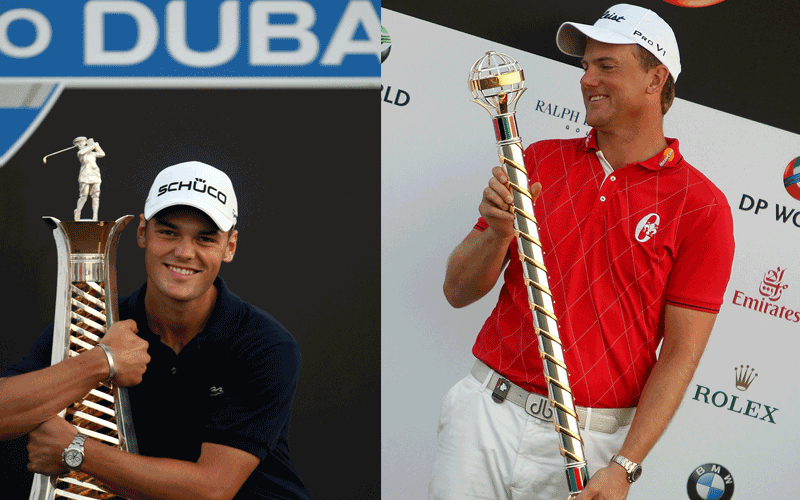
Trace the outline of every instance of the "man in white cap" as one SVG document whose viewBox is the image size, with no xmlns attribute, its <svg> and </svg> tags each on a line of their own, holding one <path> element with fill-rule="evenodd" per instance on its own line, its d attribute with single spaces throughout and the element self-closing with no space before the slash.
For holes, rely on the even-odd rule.
<svg viewBox="0 0 800 500">
<path fill-rule="evenodd" d="M 231 293 L 218 273 L 223 262 L 232 262 L 238 243 L 236 195 L 228 175 L 210 165 L 194 161 L 170 166 L 159 173 L 151 187 L 137 230 L 137 243 L 144 251 L 148 282 L 129 297 L 120 300 L 119 318 L 102 339 L 103 349 L 93 349 L 49 367 L 53 327 L 44 332 L 29 355 L 7 370 L 0 381 L 0 439 L 9 439 L 28 434 L 29 470 L 50 476 L 77 469 L 99 479 L 112 492 L 127 498 L 186 499 L 309 499 L 309 494 L 288 455 L 288 430 L 300 364 L 300 351 L 294 338 L 275 318 Z M 57 413 L 108 378 L 129 389 L 133 421 L 140 455 L 124 452 L 81 434 Z M 68 447 L 81 452 L 67 463 L 64 453 Z"/>
<path fill-rule="evenodd" d="M 681 63 L 673 30 L 653 11 L 624 4 L 610 7 L 593 26 L 566 22 L 559 30 L 556 41 L 563 52 L 579 57 L 585 72 L 580 82 L 591 132 L 583 139 L 541 141 L 526 148 L 525 157 L 549 278 L 591 477 L 578 499 L 623 499 L 642 472 L 641 464 L 678 408 L 710 335 L 730 274 L 734 247 L 730 206 L 722 192 L 682 157 L 676 140 L 663 137 L 663 117 L 672 103 Z M 445 398 L 439 423 L 438 455 L 429 489 L 430 498 L 567 498 L 568 491 L 539 354 L 509 208 L 513 201 L 504 171 L 495 166 L 481 202 L 479 223 L 450 256 L 443 291 L 453 307 L 464 307 L 488 293 L 506 268 L 498 303 L 479 333 L 472 352 L 477 359 L 471 374 L 454 386 Z"/>
</svg>

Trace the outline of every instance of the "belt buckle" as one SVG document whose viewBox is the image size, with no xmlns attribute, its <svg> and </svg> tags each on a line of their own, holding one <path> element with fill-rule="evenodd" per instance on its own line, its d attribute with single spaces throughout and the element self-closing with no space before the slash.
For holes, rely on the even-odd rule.
<svg viewBox="0 0 800 500">
<path fill-rule="evenodd" d="M 525 404 L 525 411 L 532 416 L 547 421 L 552 421 L 553 415 L 553 411 L 548 398 L 541 396 L 537 394 L 531 393 L 528 397 Z"/>
<path fill-rule="evenodd" d="M 494 402 L 499 404 L 504 402 L 506 398 L 511 387 L 511 382 L 501 376 L 497 381 L 496 385 L 492 393 L 492 398 Z"/>
</svg>

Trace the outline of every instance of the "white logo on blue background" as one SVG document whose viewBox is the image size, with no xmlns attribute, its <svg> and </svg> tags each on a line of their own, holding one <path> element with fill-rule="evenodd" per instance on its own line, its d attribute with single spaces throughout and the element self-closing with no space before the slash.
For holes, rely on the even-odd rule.
<svg viewBox="0 0 800 500">
<path fill-rule="evenodd" d="M 4 165 L 25 142 L 38 126 L 47 114 L 64 88 L 64 84 L 48 83 L 6 83 L 0 78 L 0 167 Z"/>
<path fill-rule="evenodd" d="M 211 88 L 251 87 L 378 88 L 380 76 L 380 0 L 318 0 L 279 2 L 258 0 L 191 2 L 184 0 L 151 0 L 62 2 L 47 0 L 25 1 L 25 8 L 12 8 L 0 13 L 0 166 L 4 165 L 36 129 L 64 88 L 106 87 Z"/>
</svg>

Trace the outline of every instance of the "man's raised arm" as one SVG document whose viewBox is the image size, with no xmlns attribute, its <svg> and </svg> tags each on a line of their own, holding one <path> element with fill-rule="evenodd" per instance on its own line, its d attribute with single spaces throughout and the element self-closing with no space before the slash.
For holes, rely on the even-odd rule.
<svg viewBox="0 0 800 500">
<path fill-rule="evenodd" d="M 511 192 L 507 189 L 508 177 L 502 168 L 494 166 L 488 187 L 484 190 L 479 210 L 489 227 L 482 231 L 475 229 L 457 246 L 449 257 L 443 290 L 448 301 L 453 307 L 460 308 L 477 301 L 490 291 L 495 284 L 508 260 L 507 250 L 514 237 L 514 216 L 509 210 L 514 201 Z M 534 202 L 541 189 L 540 184 L 536 183 L 530 187 Z"/>
</svg>

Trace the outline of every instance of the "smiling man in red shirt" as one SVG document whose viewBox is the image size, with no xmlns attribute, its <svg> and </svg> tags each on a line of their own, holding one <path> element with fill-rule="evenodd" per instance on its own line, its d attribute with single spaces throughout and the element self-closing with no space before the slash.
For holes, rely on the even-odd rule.
<svg viewBox="0 0 800 500">
<path fill-rule="evenodd" d="M 621 3 L 607 10 L 593 26 L 565 22 L 556 37 L 561 51 L 579 57 L 585 72 L 580 82 L 591 132 L 583 139 L 539 141 L 526 148 L 525 157 L 542 244 L 571 383 L 580 418 L 584 438 L 591 480 L 578 499 L 623 499 L 643 470 L 640 465 L 673 417 L 703 353 L 729 280 L 734 248 L 731 211 L 724 194 L 682 157 L 677 140 L 663 136 L 663 117 L 674 100 L 674 83 L 680 71 L 677 43 L 670 27 L 652 11 Z M 455 307 L 463 307 L 486 295 L 503 273 L 504 283 L 496 306 L 479 333 L 472 351 L 477 360 L 472 372 L 446 395 L 439 426 L 439 451 L 429 491 L 431 498 L 565 498 L 568 492 L 552 416 L 521 266 L 517 253 L 506 173 L 495 166 L 480 205 L 481 219 L 449 258 L 444 287 L 446 298 Z M 492 399 L 492 390 L 501 378 L 511 386 L 505 405 Z"/>
</svg>

